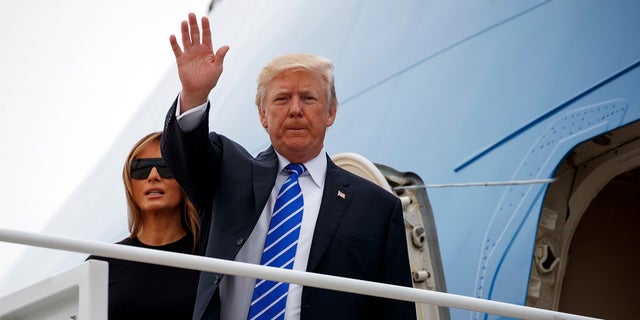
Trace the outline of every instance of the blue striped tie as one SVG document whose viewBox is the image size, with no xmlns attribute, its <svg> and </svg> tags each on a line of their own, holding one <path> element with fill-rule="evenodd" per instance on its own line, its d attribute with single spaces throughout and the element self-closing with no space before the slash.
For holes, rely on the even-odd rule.
<svg viewBox="0 0 640 320">
<path fill-rule="evenodd" d="M 296 252 L 302 219 L 304 202 L 298 178 L 307 169 L 301 164 L 290 163 L 283 169 L 291 174 L 280 189 L 276 200 L 262 255 L 261 264 L 267 266 L 281 268 L 292 269 Z M 248 316 L 249 320 L 260 319 L 284 319 L 284 315 L 289 284 L 267 280 L 257 279 Z"/>
</svg>

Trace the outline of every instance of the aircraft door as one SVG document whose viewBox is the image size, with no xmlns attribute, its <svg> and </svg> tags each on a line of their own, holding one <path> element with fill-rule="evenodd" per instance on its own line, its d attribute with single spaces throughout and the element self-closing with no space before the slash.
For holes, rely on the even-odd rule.
<svg viewBox="0 0 640 320">
<path fill-rule="evenodd" d="M 601 318 L 622 319 L 634 318 L 640 309 L 633 297 L 637 291 L 638 276 L 636 272 L 640 264 L 630 258 L 640 247 L 636 235 L 639 224 L 637 195 L 640 190 L 640 121 L 577 144 L 558 166 L 552 183 L 546 193 L 537 231 L 527 299 L 528 306 L 584 315 Z"/>
</svg>

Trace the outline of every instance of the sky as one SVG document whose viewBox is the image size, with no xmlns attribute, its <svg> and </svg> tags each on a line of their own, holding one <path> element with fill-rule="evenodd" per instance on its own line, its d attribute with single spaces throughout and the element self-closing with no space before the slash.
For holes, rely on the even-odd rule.
<svg viewBox="0 0 640 320">
<path fill-rule="evenodd" d="M 34 0 L 30 1 L 0 1 L 0 8 L 0 91 L 0 167 L 3 183 L 0 189 L 0 228 L 34 232 L 40 231 L 81 181 L 87 176 L 168 69 L 174 67 L 174 58 L 169 43 L 169 34 L 179 34 L 180 23 L 191 12 L 201 15 L 206 13 L 210 0 L 158 1 L 145 0 L 127 1 L 74 0 L 55 1 Z M 24 250 L 22 245 L 0 243 L 0 274 Z"/>
</svg>

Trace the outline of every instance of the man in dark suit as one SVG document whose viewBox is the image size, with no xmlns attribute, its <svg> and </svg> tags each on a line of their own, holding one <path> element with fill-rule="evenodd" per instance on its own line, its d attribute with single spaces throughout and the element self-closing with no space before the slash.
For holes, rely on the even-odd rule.
<svg viewBox="0 0 640 320">
<path fill-rule="evenodd" d="M 196 206 L 214 214 L 202 218 L 206 244 L 206 256 L 224 259 L 260 264 L 268 232 L 274 206 L 278 207 L 280 186 L 290 182 L 285 169 L 291 163 L 304 169 L 297 181 L 303 201 L 302 218 L 296 229 L 299 236 L 293 248 L 295 256 L 286 267 L 299 270 L 406 286 L 412 286 L 405 238 L 401 204 L 399 199 L 370 182 L 337 167 L 326 154 L 323 143 L 326 130 L 335 121 L 337 102 L 333 81 L 333 66 L 330 61 L 314 55 L 296 54 L 279 57 L 265 67 L 259 77 L 256 99 L 260 121 L 270 137 L 271 146 L 254 158 L 240 145 L 208 128 L 209 94 L 219 79 L 228 47 L 224 46 L 214 52 L 207 17 L 202 18 L 202 36 L 195 15 L 190 13 L 188 20 L 181 24 L 182 50 L 173 34 L 170 39 L 183 89 L 168 113 L 162 145 L 163 155 L 175 177 Z M 278 299 L 283 309 L 276 312 L 279 319 L 415 319 L 414 303 L 301 286 L 284 284 L 284 294 Z M 261 280 L 202 272 L 193 319 L 233 319 L 260 318 L 262 310 L 254 318 L 254 290 Z"/>
</svg>

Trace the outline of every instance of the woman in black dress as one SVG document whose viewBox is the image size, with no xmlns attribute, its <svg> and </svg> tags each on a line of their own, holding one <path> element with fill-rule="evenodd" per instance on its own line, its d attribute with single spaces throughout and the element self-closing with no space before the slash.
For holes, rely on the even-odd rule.
<svg viewBox="0 0 640 320">
<path fill-rule="evenodd" d="M 160 150 L 161 132 L 155 132 L 144 137 L 134 145 L 124 165 L 123 174 L 127 200 L 130 236 L 117 243 L 119 244 L 182 253 L 197 254 L 200 229 L 197 211 L 182 190 L 162 160 Z M 191 319 L 194 305 L 199 275 L 199 271 L 101 257 L 92 256 L 88 258 L 102 260 L 109 262 L 109 319 Z"/>
</svg>

